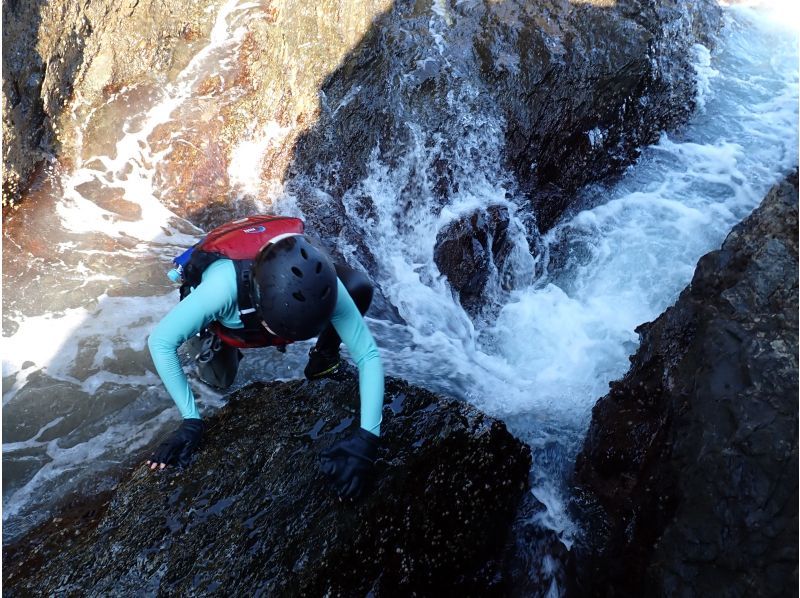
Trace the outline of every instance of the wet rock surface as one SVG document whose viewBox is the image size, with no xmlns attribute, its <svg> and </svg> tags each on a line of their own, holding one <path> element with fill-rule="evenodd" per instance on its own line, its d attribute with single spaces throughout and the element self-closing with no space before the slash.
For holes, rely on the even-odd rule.
<svg viewBox="0 0 800 598">
<path fill-rule="evenodd" d="M 439 233 L 434 251 L 434 260 L 440 272 L 446 276 L 452 288 L 458 295 L 462 306 L 473 314 L 483 305 L 486 286 L 490 276 L 497 276 L 503 279 L 511 279 L 512 273 L 505 270 L 504 265 L 510 251 L 510 244 L 507 237 L 508 227 L 508 210 L 502 207 L 493 207 L 485 212 L 479 211 L 454 222 Z M 503 287 L 508 288 L 507 283 Z"/>
<path fill-rule="evenodd" d="M 547 230 L 575 203 L 580 188 L 588 183 L 608 180 L 637 158 L 641 147 L 656 140 L 661 131 L 679 126 L 693 110 L 696 92 L 692 45 L 709 42 L 720 23 L 720 8 L 714 3 L 669 3 L 632 0 L 610 3 L 580 3 L 547 0 L 530 3 L 512 1 L 466 3 L 398 2 L 378 17 L 364 39 L 323 82 L 316 124 L 298 138 L 286 174 L 288 186 L 323 236 L 343 238 L 356 249 L 359 261 L 369 266 L 370 256 L 357 222 L 378 220 L 380 211 L 371 195 L 386 185 L 397 191 L 396 205 L 419 208 L 421 198 L 432 218 L 470 192 L 503 189 L 518 213 L 530 211 L 525 226 L 531 253 L 536 252 L 538 234 Z M 480 311 L 487 269 L 501 273 L 494 293 L 513 288 L 513 281 L 502 276 L 503 264 L 487 247 L 485 227 L 465 222 L 474 216 L 469 213 L 456 216 L 437 239 L 435 260 L 469 313 Z M 474 173 L 495 173 L 486 183 L 474 181 Z"/>
<path fill-rule="evenodd" d="M 372 494 L 356 504 L 339 502 L 318 471 L 317 456 L 356 424 L 357 380 L 349 373 L 337 381 L 255 384 L 230 396 L 230 404 L 211 417 L 199 457 L 187 470 L 154 474 L 139 466 L 111 495 L 87 502 L 82 516 L 60 516 L 4 551 L 4 595 L 14 596 L 35 593 L 75 595 L 185 595 L 206 594 L 245 595 L 430 595 L 455 592 L 474 595 L 507 594 L 502 556 L 518 506 L 528 482 L 531 452 L 498 422 L 457 401 L 449 401 L 396 380 L 388 379 L 377 473 Z"/>
<path fill-rule="evenodd" d="M 247 30 L 233 60 L 233 71 L 225 76 L 212 73 L 198 85 L 197 94 L 203 96 L 202 106 L 192 110 L 202 113 L 200 125 L 181 129 L 181 136 L 187 143 L 159 169 L 159 187 L 172 208 L 207 230 L 232 218 L 254 212 L 254 201 L 269 202 L 284 181 L 298 138 L 318 121 L 324 103 L 323 84 L 374 27 L 373 21 L 391 7 L 390 0 L 320 0 L 319 2 L 275 1 L 264 4 L 241 25 Z M 262 152 L 254 173 L 260 181 L 260 193 L 254 194 L 253 189 L 242 189 L 227 180 L 227 169 L 236 159 L 235 152 L 243 143 L 252 143 L 252 152 Z M 167 126 L 162 136 L 169 145 L 175 124 Z M 362 131 L 369 128 L 368 115 L 360 125 Z M 317 208 L 321 218 L 328 207 L 324 203 Z M 371 83 L 375 84 L 378 73 L 368 73 Z M 308 164 L 311 170 L 329 165 Z M 343 147 L 339 150 L 344 158 L 348 150 Z"/>
<path fill-rule="evenodd" d="M 575 191 L 587 183 L 606 180 L 619 173 L 637 157 L 642 147 L 656 140 L 660 132 L 681 125 L 694 109 L 696 88 L 691 62 L 694 43 L 709 44 L 721 22 L 720 8 L 714 3 L 654 2 L 647 0 L 628 0 L 620 2 L 554 2 L 535 11 L 509 3 L 499 4 L 487 18 L 494 27 L 517 22 L 494 38 L 485 38 L 475 47 L 483 62 L 482 72 L 490 89 L 496 89 L 506 118 L 507 162 L 535 210 L 540 232 L 548 231 L 574 200 Z"/>
<path fill-rule="evenodd" d="M 569 204 L 580 185 L 610 177 L 637 157 L 639 147 L 655 139 L 659 131 L 679 125 L 694 107 L 694 75 L 689 63 L 692 43 L 705 42 L 719 25 L 720 11 L 713 1 L 661 3 L 650 0 L 575 3 L 565 0 L 460 3 L 327 0 L 319 3 L 269 2 L 238 22 L 245 31 L 234 57 L 194 83 L 192 106 L 177 107 L 172 122 L 157 129 L 150 140 L 153 153 L 171 149 L 157 163 L 157 182 L 165 203 L 205 228 L 253 208 L 253 199 L 268 199 L 283 180 L 294 180 L 302 203 L 326 236 L 346 228 L 342 196 L 357 189 L 374 157 L 393 169 L 413 146 L 425 147 L 426 159 L 408 170 L 405 190 L 409 195 L 432 194 L 444 200 L 459 191 L 458 180 L 486 156 L 502 153 L 503 172 L 491 167 L 510 187 L 518 187 L 536 211 L 539 230 L 547 230 Z M 16 202 L 43 156 L 54 153 L 69 164 L 75 157 L 77 129 L 84 128 L 85 157 L 111 151 L 121 123 L 114 126 L 114 103 L 145 103 L 205 44 L 221 1 L 174 4 L 164 0 L 106 5 L 71 1 L 9 2 L 3 6 L 4 30 L 4 197 Z M 228 170 L 241 143 L 252 143 L 253 152 L 264 152 L 256 169 L 262 182 L 258 198 L 228 180 Z M 459 139 L 471 130 L 498 138 L 483 146 L 466 147 Z M 363 216 L 371 215 L 368 195 Z"/>
<path fill-rule="evenodd" d="M 220 1 L 193 0 L 177 3 L 166 0 L 128 0 L 112 3 L 98 1 L 56 0 L 12 0 L 3 4 L 2 112 L 3 132 L 3 209 L 16 203 L 29 186 L 43 160 L 56 156 L 71 162 L 77 129 L 83 127 L 85 119 L 124 87 L 146 81 L 164 80 L 186 64 L 208 34 Z"/>
<path fill-rule="evenodd" d="M 299 139 L 291 171 L 323 182 L 333 205 L 364 176 L 375 155 L 390 168 L 397 167 L 410 146 L 424 147 L 428 158 L 408 168 L 406 191 L 410 194 L 428 193 L 443 199 L 458 191 L 459 175 L 498 151 L 491 143 L 466 148 L 458 140 L 473 129 L 490 138 L 499 125 L 505 173 L 491 167 L 499 179 L 517 185 L 535 209 L 539 230 L 548 230 L 574 197 L 575 190 L 589 182 L 607 179 L 635 159 L 641 146 L 655 140 L 660 131 L 680 124 L 694 110 L 694 74 L 689 62 L 693 43 L 707 43 L 720 24 L 720 9 L 712 2 L 662 4 L 646 0 L 574 3 L 561 0 L 541 0 L 532 4 L 512 1 L 465 3 L 398 2 L 378 19 L 363 41 L 322 85 L 319 123 Z"/>
<path fill-rule="evenodd" d="M 720 250 L 709 253 L 700 260 L 692 282 L 676 303 L 656 320 L 639 328 L 642 343 L 627 374 L 597 403 L 583 449 L 577 460 L 576 479 L 582 489 L 591 530 L 581 561 L 580 595 L 661 595 L 789 596 L 797 593 L 798 504 L 798 183 L 797 172 L 771 190 L 759 208 L 731 232 Z"/>
</svg>

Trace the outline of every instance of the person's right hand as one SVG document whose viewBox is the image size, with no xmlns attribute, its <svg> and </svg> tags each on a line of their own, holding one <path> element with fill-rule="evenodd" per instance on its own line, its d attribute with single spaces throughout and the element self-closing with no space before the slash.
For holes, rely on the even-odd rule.
<svg viewBox="0 0 800 598">
<path fill-rule="evenodd" d="M 352 436 L 336 443 L 329 449 L 322 453 L 320 459 L 321 470 L 334 486 L 341 498 L 354 500 L 359 498 L 368 487 L 379 444 L 379 437 L 363 429 L 359 428 Z"/>
<path fill-rule="evenodd" d="M 152 471 L 156 469 L 162 470 L 169 465 L 176 464 L 181 467 L 186 467 L 189 463 L 192 455 L 200 443 L 204 427 L 202 420 L 198 419 L 185 419 L 179 428 L 160 444 L 146 463 Z"/>
</svg>

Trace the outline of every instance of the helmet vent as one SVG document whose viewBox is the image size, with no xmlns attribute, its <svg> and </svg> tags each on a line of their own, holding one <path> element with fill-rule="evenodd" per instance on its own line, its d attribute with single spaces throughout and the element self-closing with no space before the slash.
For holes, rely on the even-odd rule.
<svg viewBox="0 0 800 598">
<path fill-rule="evenodd" d="M 303 302 L 306 300 L 302 292 L 301 291 L 297 291 L 292 293 L 292 296 L 298 301 Z"/>
<path fill-rule="evenodd" d="M 326 286 L 322 294 L 321 295 L 321 299 L 327 299 L 331 291 L 331 287 L 330 286 Z"/>
<path fill-rule="evenodd" d="M 291 270 L 296 277 L 301 278 L 303 277 L 303 273 L 302 272 L 298 267 L 294 266 L 291 269 Z"/>
<path fill-rule="evenodd" d="M 315 268 L 316 274 L 319 274 L 321 272 L 322 268 L 322 264 L 321 262 L 317 262 L 316 269 Z"/>
<path fill-rule="evenodd" d="M 308 255 L 305 249 L 306 248 L 300 248 L 300 253 L 303 258 L 304 259 L 308 260 Z"/>
</svg>

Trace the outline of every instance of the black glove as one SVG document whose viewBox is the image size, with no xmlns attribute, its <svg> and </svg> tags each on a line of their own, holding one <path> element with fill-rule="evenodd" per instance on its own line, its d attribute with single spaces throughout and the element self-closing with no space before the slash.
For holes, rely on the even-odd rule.
<svg viewBox="0 0 800 598">
<path fill-rule="evenodd" d="M 147 464 L 153 466 L 164 464 L 169 465 L 177 464 L 181 467 L 185 467 L 189 464 L 191 456 L 198 446 L 202 436 L 204 425 L 200 419 L 184 419 L 180 427 L 157 447 Z"/>
<path fill-rule="evenodd" d="M 364 490 L 370 476 L 380 438 L 360 428 L 352 437 L 338 442 L 329 449 L 323 452 L 321 456 L 321 470 L 330 480 L 336 488 L 341 497 L 351 499 L 357 499 Z"/>
</svg>

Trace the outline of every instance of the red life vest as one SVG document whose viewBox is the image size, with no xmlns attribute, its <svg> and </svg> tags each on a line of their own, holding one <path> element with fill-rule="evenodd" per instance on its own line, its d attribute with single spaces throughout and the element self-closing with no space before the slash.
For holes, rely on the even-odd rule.
<svg viewBox="0 0 800 598">
<path fill-rule="evenodd" d="M 272 335 L 262 325 L 250 298 L 250 273 L 253 261 L 260 250 L 268 244 L 286 235 L 303 234 L 304 223 L 299 218 L 265 215 L 256 215 L 227 223 L 210 231 L 205 238 L 192 248 L 189 258 L 183 265 L 182 276 L 184 283 L 181 289 L 181 299 L 201 282 L 203 273 L 208 266 L 219 259 L 231 259 L 235 266 L 237 278 L 237 304 L 244 329 L 228 328 L 215 321 L 210 328 L 228 345 L 239 348 L 274 346 L 284 346 L 292 341 Z"/>
</svg>

